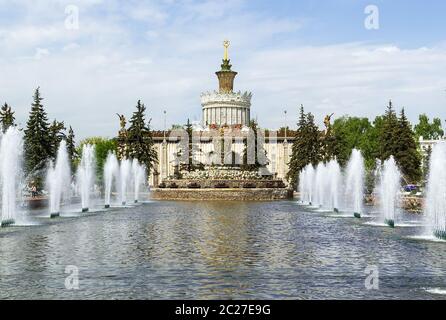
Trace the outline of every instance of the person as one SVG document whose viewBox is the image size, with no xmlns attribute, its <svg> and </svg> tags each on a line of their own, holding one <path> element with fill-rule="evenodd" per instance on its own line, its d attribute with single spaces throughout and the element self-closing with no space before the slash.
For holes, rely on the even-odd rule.
<svg viewBox="0 0 446 320">
<path fill-rule="evenodd" d="M 34 181 L 32 181 L 31 184 L 31 188 L 32 198 L 35 198 L 37 195 L 37 189 L 36 185 Z"/>
</svg>

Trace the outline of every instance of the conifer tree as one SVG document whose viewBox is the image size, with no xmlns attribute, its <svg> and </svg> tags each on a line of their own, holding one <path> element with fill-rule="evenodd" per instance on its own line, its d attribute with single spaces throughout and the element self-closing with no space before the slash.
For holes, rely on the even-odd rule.
<svg viewBox="0 0 446 320">
<path fill-rule="evenodd" d="M 242 158 L 242 164 L 241 169 L 248 171 L 254 171 L 258 170 L 268 164 L 267 154 L 261 139 L 259 137 L 260 133 L 258 123 L 254 120 L 250 120 L 249 126 L 252 131 L 254 135 L 254 146 L 248 146 L 248 139 L 244 139 L 244 148 Z M 250 152 L 254 153 L 254 163 L 248 163 L 248 153 L 252 153 Z"/>
<path fill-rule="evenodd" d="M 382 127 L 379 138 L 380 146 L 380 159 L 383 161 L 387 159 L 391 156 L 396 154 L 398 150 L 398 142 L 397 137 L 399 124 L 398 122 L 398 118 L 395 111 L 394 112 L 392 101 L 389 101 L 389 104 L 383 118 L 383 122 Z"/>
<path fill-rule="evenodd" d="M 295 183 L 301 170 L 310 163 L 316 165 L 321 159 L 320 134 L 319 130 L 314 121 L 314 116 L 310 113 L 306 114 L 302 105 L 301 108 L 295 138 L 292 147 L 292 151 L 287 178 L 290 182 Z"/>
<path fill-rule="evenodd" d="M 193 127 L 189 119 L 188 118 L 186 125 L 185 124 L 184 129 L 187 133 L 188 137 L 188 162 L 184 163 L 179 166 L 179 169 L 188 171 L 189 172 L 199 169 L 200 170 L 204 169 L 204 165 L 202 164 L 194 164 L 193 159 Z M 181 151 L 178 155 L 178 157 L 181 157 L 182 153 Z"/>
<path fill-rule="evenodd" d="M 138 99 L 136 109 L 130 121 L 130 126 L 128 130 L 128 156 L 139 161 L 141 163 L 145 165 L 149 175 L 151 170 L 158 161 L 155 149 L 153 148 L 154 144 L 150 127 L 151 120 L 149 120 L 146 125 L 145 116 L 146 107 Z"/>
<path fill-rule="evenodd" d="M 59 146 L 62 139 L 66 138 L 66 136 L 64 132 L 65 128 L 64 122 L 60 122 L 56 120 L 54 120 L 49 127 L 49 131 L 50 151 L 50 157 L 54 160 L 56 159 Z"/>
<path fill-rule="evenodd" d="M 51 156 L 51 147 L 49 131 L 49 125 L 47 115 L 42 104 L 43 99 L 40 94 L 40 88 L 37 88 L 34 93 L 32 106 L 24 133 L 25 133 L 24 140 L 25 168 L 26 174 L 35 173 L 38 175 L 39 170 L 43 168 L 46 164 L 46 160 Z M 41 181 L 37 181 L 38 184 Z"/>
<path fill-rule="evenodd" d="M 71 126 L 70 126 L 66 140 L 67 152 L 70 160 L 71 172 L 75 172 L 75 164 L 77 156 L 77 152 L 75 144 L 75 135 L 73 130 Z"/>
<path fill-rule="evenodd" d="M 14 113 L 11 108 L 6 102 L 1 108 L 0 113 L 0 120 L 2 132 L 5 133 L 9 127 L 14 126 L 15 126 L 15 120 Z"/>
<path fill-rule="evenodd" d="M 394 156 L 399 166 L 402 173 L 408 182 L 415 183 L 419 181 L 422 175 L 421 168 L 421 156 L 417 147 L 417 142 L 412 127 L 405 114 L 405 110 L 403 108 L 398 119 L 398 125 L 395 131 L 395 149 Z"/>
</svg>

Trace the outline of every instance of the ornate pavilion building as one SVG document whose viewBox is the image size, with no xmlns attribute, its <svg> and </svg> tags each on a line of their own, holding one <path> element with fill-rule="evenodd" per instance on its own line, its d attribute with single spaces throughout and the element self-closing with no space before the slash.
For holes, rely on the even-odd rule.
<svg viewBox="0 0 446 320">
<path fill-rule="evenodd" d="M 217 129 L 231 130 L 231 128 L 243 131 L 249 131 L 251 104 L 252 93 L 248 92 L 234 92 L 234 82 L 237 72 L 233 71 L 228 54 L 229 41 L 225 41 L 223 62 L 220 70 L 216 72 L 219 84 L 219 91 L 201 93 L 202 118 L 201 125 L 194 125 L 194 131 L 206 132 Z M 178 162 L 177 157 L 181 150 L 179 138 L 168 137 L 170 132 L 157 132 L 154 136 L 155 148 L 158 154 L 158 164 L 149 179 L 151 185 L 156 186 L 166 178 L 174 175 Z M 263 146 L 269 163 L 262 170 L 262 175 L 267 175 L 279 179 L 284 179 L 288 171 L 288 164 L 291 154 L 291 143 L 293 138 L 287 137 L 286 129 L 277 133 L 277 137 L 266 137 Z M 213 155 L 218 154 L 212 141 L 204 139 L 194 146 L 192 156 L 196 161 L 205 165 L 211 164 Z M 239 139 L 233 139 L 230 148 L 234 158 L 241 159 L 245 147 L 244 142 Z"/>
</svg>

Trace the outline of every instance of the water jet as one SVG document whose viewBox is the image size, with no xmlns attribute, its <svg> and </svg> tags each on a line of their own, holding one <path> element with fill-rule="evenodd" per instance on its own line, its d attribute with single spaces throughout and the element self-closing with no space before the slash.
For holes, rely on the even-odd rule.
<svg viewBox="0 0 446 320">
<path fill-rule="evenodd" d="M 105 195 L 104 199 L 105 203 L 105 209 L 110 208 L 111 200 L 111 194 L 113 189 L 113 185 L 117 185 L 119 178 L 119 164 L 117 158 L 114 153 L 110 152 L 107 157 L 104 167 L 104 180 L 105 184 L 104 189 Z"/>
<path fill-rule="evenodd" d="M 395 228 L 395 222 L 397 218 L 397 212 L 398 204 L 400 200 L 399 194 L 399 190 L 401 185 L 401 175 L 393 156 L 392 156 L 383 163 L 382 169 L 383 170 L 379 169 L 379 176 L 380 180 L 379 185 L 379 194 L 380 210 L 382 217 L 382 221 L 391 228 Z"/>
<path fill-rule="evenodd" d="M 354 213 L 354 217 L 361 218 L 361 214 L 363 206 L 364 194 L 364 174 L 365 170 L 364 163 L 364 159 L 360 151 L 356 149 L 354 149 L 350 158 L 349 162 L 347 166 L 346 189 L 346 199 L 350 208 Z"/>
<path fill-rule="evenodd" d="M 68 198 L 70 194 L 71 178 L 71 173 L 66 145 L 66 141 L 62 140 L 58 149 L 57 157 L 55 165 L 51 162 L 50 163 L 47 174 L 47 183 L 49 191 L 50 218 L 58 217 L 60 214 L 61 203 L 64 198 Z"/>
<path fill-rule="evenodd" d="M 16 205 L 17 193 L 19 189 L 21 155 L 22 151 L 22 139 L 20 131 L 13 126 L 6 131 L 1 140 L 0 151 L 0 175 L 2 195 L 1 198 L 1 226 L 5 227 L 16 223 L 18 217 L 17 214 Z"/>
<path fill-rule="evenodd" d="M 446 169 L 445 171 L 446 163 L 446 142 L 439 142 L 433 147 L 429 167 L 429 174 L 427 186 L 425 213 L 429 233 L 439 239 L 446 240 Z"/>
<path fill-rule="evenodd" d="M 82 212 L 86 212 L 89 210 L 90 200 L 90 194 L 94 186 L 95 176 L 95 149 L 93 145 L 87 144 L 83 146 L 82 152 L 82 156 L 77 175 L 79 180 L 80 190 L 81 194 Z"/>
</svg>

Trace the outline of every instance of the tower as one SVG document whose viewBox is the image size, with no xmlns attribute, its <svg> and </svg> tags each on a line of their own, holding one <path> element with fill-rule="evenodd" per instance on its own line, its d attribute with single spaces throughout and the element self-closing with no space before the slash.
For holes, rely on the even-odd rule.
<svg viewBox="0 0 446 320">
<path fill-rule="evenodd" d="M 223 44 L 224 48 L 224 53 L 223 62 L 221 65 L 221 70 L 216 72 L 219 83 L 219 91 L 202 93 L 201 100 L 203 115 L 203 125 L 208 126 L 214 125 L 218 127 L 225 126 L 225 125 L 232 126 L 239 125 L 244 126 L 248 126 L 250 121 L 250 111 L 252 94 L 247 92 L 243 93 L 233 91 L 234 85 L 234 80 L 238 72 L 232 71 L 228 51 L 230 43 L 226 39 Z"/>
</svg>

